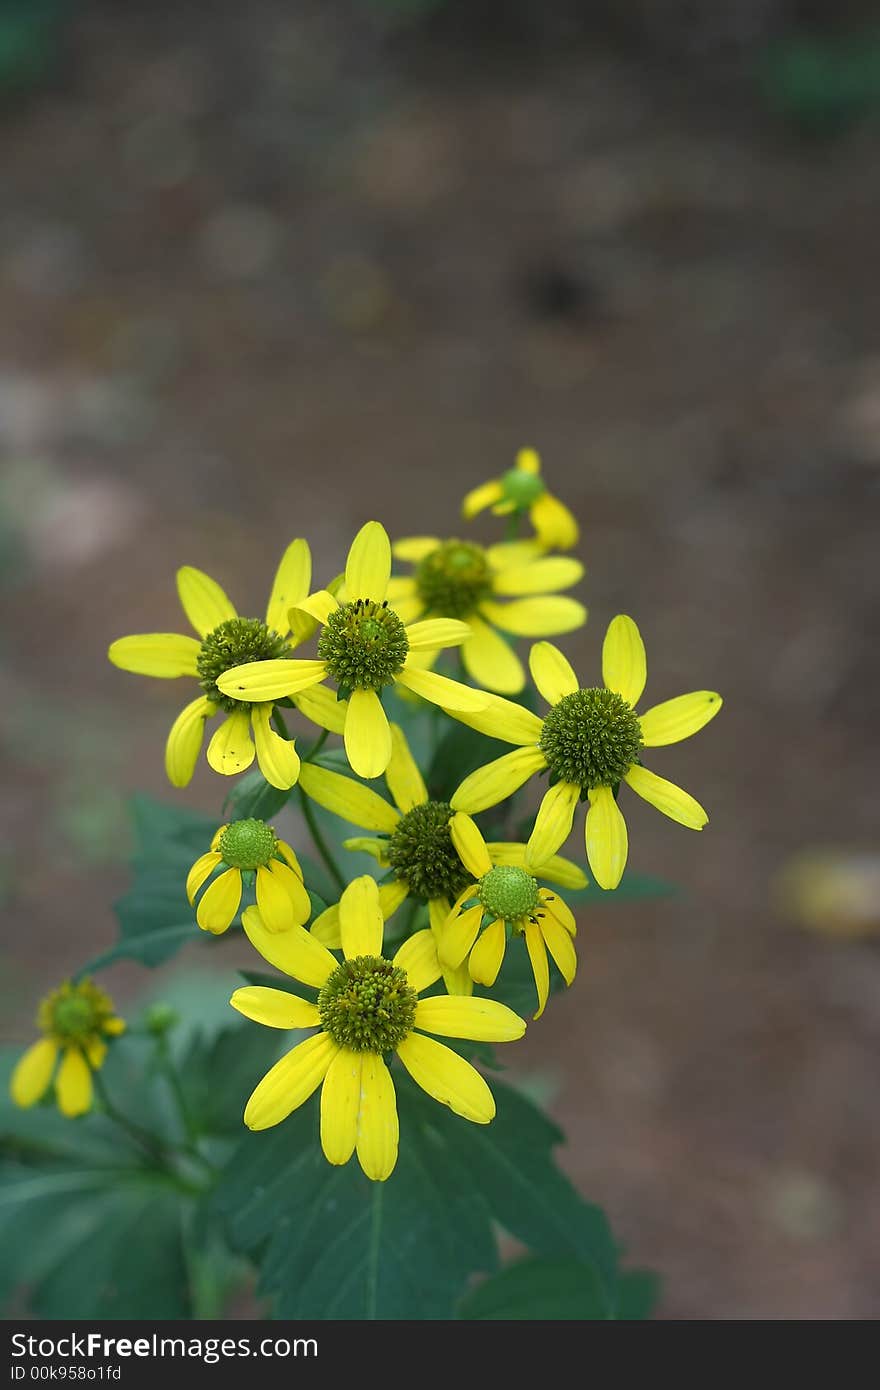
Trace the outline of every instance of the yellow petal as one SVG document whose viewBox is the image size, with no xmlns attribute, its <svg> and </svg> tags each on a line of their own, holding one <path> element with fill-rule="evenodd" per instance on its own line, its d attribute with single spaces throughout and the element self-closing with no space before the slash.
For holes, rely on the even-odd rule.
<svg viewBox="0 0 880 1390">
<path fill-rule="evenodd" d="M 540 876 L 543 880 L 570 889 L 579 889 L 585 887 L 588 880 L 583 870 L 569 860 L 558 855 L 554 855 L 541 865 Z M 521 844 L 508 842 L 488 842 L 487 848 L 493 864 L 508 864 L 526 868 L 526 857 L 527 847 Z"/>
<path fill-rule="evenodd" d="M 503 963 L 507 941 L 506 932 L 503 922 L 497 920 L 487 926 L 472 949 L 468 960 L 469 972 L 472 980 L 487 987 L 493 986 Z"/>
<path fill-rule="evenodd" d="M 339 606 L 338 600 L 328 590 L 320 590 L 303 598 L 295 605 L 297 611 L 308 615 L 322 624 L 326 624 L 332 613 L 336 611 Z"/>
<path fill-rule="evenodd" d="M 270 720 L 273 706 L 269 704 L 252 705 L 251 718 L 257 761 L 262 775 L 269 784 L 281 790 L 287 790 L 295 784 L 299 776 L 300 760 L 295 748 L 295 742 L 281 737 L 271 726 Z"/>
<path fill-rule="evenodd" d="M 708 816 L 703 807 L 689 794 L 675 784 L 638 765 L 631 767 L 624 779 L 637 794 L 671 819 L 693 830 L 700 830 L 708 823 Z"/>
<path fill-rule="evenodd" d="M 347 701 L 337 699 L 336 694 L 326 686 L 317 684 L 296 693 L 293 697 L 293 702 L 303 715 L 321 728 L 340 735 L 344 732 L 345 719 L 348 707 Z"/>
<path fill-rule="evenodd" d="M 344 891 L 339 903 L 340 930 L 343 953 L 348 960 L 360 956 L 381 956 L 384 924 L 379 898 L 378 886 L 372 877 L 365 875 L 352 881 Z"/>
<path fill-rule="evenodd" d="M 554 855 L 570 834 L 575 810 L 581 794 L 580 786 L 572 783 L 560 782 L 548 789 L 543 798 L 527 847 L 526 865 L 533 874 L 540 874 L 541 866 Z"/>
<path fill-rule="evenodd" d="M 414 1026 L 419 1029 L 449 1037 L 495 1042 L 514 1041 L 524 1034 L 526 1025 L 522 1019 L 509 1008 L 500 1002 L 482 998 L 441 995 L 418 1001 Z"/>
<path fill-rule="evenodd" d="M 583 578 L 584 568 L 581 562 L 569 557 L 556 556 L 540 558 L 522 566 L 506 568 L 495 576 L 492 593 L 502 596 L 518 596 L 552 594 L 571 587 Z"/>
<path fill-rule="evenodd" d="M 111 1016 L 104 1021 L 103 1025 L 103 1030 L 106 1035 L 115 1037 L 125 1033 L 127 1026 L 124 1020 L 118 1017 Z"/>
<path fill-rule="evenodd" d="M 229 714 L 215 732 L 208 746 L 207 753 L 208 762 L 215 771 L 224 775 L 234 775 L 247 769 L 254 760 L 255 750 L 251 736 L 249 711 L 242 709 L 238 709 Z"/>
<path fill-rule="evenodd" d="M 386 922 L 394 914 L 408 895 L 408 885 L 403 879 L 394 879 L 379 885 L 379 900 L 383 918 Z"/>
<path fill-rule="evenodd" d="M 153 633 L 129 636 L 118 639 L 111 644 L 108 650 L 108 658 L 117 668 L 130 672 L 165 679 L 197 675 L 197 660 L 200 650 L 200 643 L 195 639 L 184 635 L 165 633 Z"/>
<path fill-rule="evenodd" d="M 399 1138 L 399 1127 L 394 1086 L 390 1073 L 382 1058 L 366 1052 L 362 1060 L 361 1091 L 358 1124 L 357 1153 L 360 1164 L 367 1177 L 375 1181 L 384 1181 L 389 1177 L 396 1164 Z"/>
<path fill-rule="evenodd" d="M 478 711 L 484 709 L 488 703 L 489 696 L 459 682 L 427 670 L 421 670 L 407 664 L 397 675 L 396 681 L 422 698 L 451 711 Z"/>
<path fill-rule="evenodd" d="M 514 702 L 493 694 L 488 696 L 485 709 L 478 712 L 455 712 L 454 717 L 460 722 L 488 736 L 521 746 L 536 745 L 540 740 L 543 730 L 543 722 L 539 716 Z"/>
<path fill-rule="evenodd" d="M 354 1151 L 357 1140 L 360 1103 L 363 1055 L 342 1047 L 331 1062 L 326 1074 L 322 1088 L 320 1106 L 320 1137 L 324 1154 L 330 1164 L 339 1165 L 347 1163 Z"/>
<path fill-rule="evenodd" d="M 270 932 L 263 923 L 257 908 L 249 906 L 242 915 L 242 924 L 250 942 L 262 957 L 282 972 L 320 990 L 337 965 L 336 960 L 325 947 L 301 926 L 296 925 L 283 932 Z"/>
<path fill-rule="evenodd" d="M 398 1055 L 415 1082 L 435 1099 L 465 1118 L 478 1123 L 489 1123 L 495 1114 L 495 1103 L 488 1085 L 471 1064 L 443 1044 L 418 1033 L 411 1033 L 397 1048 Z"/>
<path fill-rule="evenodd" d="M 528 473 L 540 477 L 541 469 L 541 463 L 539 453 L 531 447 L 521 448 L 517 453 L 515 461 L 515 468 L 519 471 Z"/>
<path fill-rule="evenodd" d="M 577 969 L 577 957 L 571 934 L 553 917 L 545 913 L 540 920 L 540 929 L 547 947 L 568 986 L 572 985 Z"/>
<path fill-rule="evenodd" d="M 10 1081 L 10 1094 L 14 1103 L 21 1108 L 27 1108 L 37 1103 L 43 1096 L 49 1087 L 57 1059 L 58 1049 L 57 1045 L 51 1038 L 41 1038 L 24 1053 L 15 1066 Z"/>
<path fill-rule="evenodd" d="M 608 689 L 616 692 L 634 707 L 643 693 L 647 676 L 645 647 L 638 628 L 634 621 L 626 615 L 617 615 L 610 623 L 603 643 L 602 656 L 603 681 Z"/>
<path fill-rule="evenodd" d="M 383 526 L 378 521 L 369 521 L 361 528 L 354 540 L 348 554 L 345 572 L 345 589 L 348 602 L 364 599 L 381 603 L 385 596 L 391 570 L 391 550 L 389 538 Z"/>
<path fill-rule="evenodd" d="M 220 586 L 205 573 L 193 567 L 185 566 L 177 570 L 177 588 L 181 604 L 193 628 L 203 638 L 223 623 L 237 617 L 236 609 Z"/>
<path fill-rule="evenodd" d="M 291 903 L 295 922 L 303 925 L 311 914 L 311 901 L 305 888 L 301 872 L 297 872 L 288 865 L 274 858 L 269 861 L 268 870 L 276 881 L 281 884 Z"/>
<path fill-rule="evenodd" d="M 470 616 L 471 635 L 462 647 L 462 660 L 470 678 L 487 689 L 504 694 L 518 694 L 525 686 L 525 670 L 519 657 L 510 644 L 477 614 Z"/>
<path fill-rule="evenodd" d="M 276 850 L 301 881 L 304 877 L 303 872 L 298 859 L 290 844 L 283 840 L 278 839 L 276 843 Z"/>
<path fill-rule="evenodd" d="M 443 930 L 439 944 L 439 951 L 443 963 L 453 968 L 458 967 L 467 957 L 478 935 L 484 914 L 483 906 L 479 903 L 463 912 L 450 915 Z"/>
<path fill-rule="evenodd" d="M 465 642 L 470 634 L 471 629 L 468 623 L 452 619 L 436 618 L 412 623 L 406 627 L 406 634 L 411 651 L 434 651 L 444 648 L 458 646 Z"/>
<path fill-rule="evenodd" d="M 284 1030 L 316 1027 L 320 1021 L 317 1007 L 309 1001 L 282 990 L 263 986 L 245 986 L 234 991 L 229 1002 L 242 1015 L 262 1025 Z"/>
<path fill-rule="evenodd" d="M 542 889 L 540 893 L 543 911 L 553 916 L 570 935 L 575 935 L 577 930 L 574 914 L 562 898 L 546 889 Z"/>
<path fill-rule="evenodd" d="M 392 606 L 396 606 L 396 600 L 403 598 L 417 597 L 417 589 L 414 578 L 410 576 L 392 576 L 389 581 L 386 593 L 386 598 Z"/>
<path fill-rule="evenodd" d="M 442 973 L 434 933 L 429 929 L 423 929 L 411 936 L 400 946 L 393 959 L 393 964 L 406 972 L 409 983 L 418 994 L 438 980 Z"/>
<path fill-rule="evenodd" d="M 719 694 L 708 691 L 697 691 L 674 698 L 653 707 L 640 716 L 641 731 L 645 746 L 652 747 L 673 744 L 694 734 L 704 727 L 719 711 L 723 702 Z"/>
<path fill-rule="evenodd" d="M 570 632 L 582 626 L 587 620 L 587 610 L 583 604 L 569 597 L 560 595 L 519 599 L 504 603 L 484 602 L 481 606 L 481 612 L 494 626 L 518 636 L 531 637 L 551 636 Z"/>
<path fill-rule="evenodd" d="M 515 567 L 520 567 L 542 556 L 543 550 L 539 542 L 534 539 L 498 543 L 486 549 L 485 554 L 493 571 L 500 571 Z"/>
<path fill-rule="evenodd" d="M 301 769 L 299 785 L 313 801 L 345 820 L 368 830 L 391 834 L 399 823 L 400 816 L 397 810 L 375 792 L 352 779 L 324 768 L 305 763 Z"/>
<path fill-rule="evenodd" d="M 84 1045 L 86 1059 L 89 1067 L 93 1072 L 98 1070 L 103 1066 L 108 1050 L 107 1045 L 101 1038 L 92 1038 Z"/>
<path fill-rule="evenodd" d="M 541 750 L 532 746 L 515 749 L 472 773 L 463 781 L 451 799 L 452 808 L 474 814 L 504 800 L 520 787 L 534 774 L 546 766 L 546 761 Z"/>
<path fill-rule="evenodd" d="M 244 1122 L 251 1130 L 262 1130 L 279 1123 L 309 1098 L 323 1079 L 338 1049 L 327 1033 L 319 1032 L 292 1049 L 269 1070 L 251 1094 L 244 1111 Z"/>
<path fill-rule="evenodd" d="M 344 848 L 352 852 L 360 852 L 370 854 L 380 866 L 387 866 L 387 840 L 368 836 L 347 837 L 342 842 Z"/>
<path fill-rule="evenodd" d="M 492 864 L 482 835 L 472 818 L 464 812 L 455 812 L 449 826 L 452 840 L 462 862 L 478 880 L 491 870 Z"/>
<path fill-rule="evenodd" d="M 529 657 L 529 666 L 534 682 L 540 693 L 547 702 L 554 706 L 564 697 L 577 691 L 579 687 L 577 676 L 567 659 L 559 649 L 551 643 L 545 641 L 533 644 Z"/>
<path fill-rule="evenodd" d="M 217 680 L 217 687 L 230 698 L 249 703 L 271 701 L 297 693 L 319 683 L 326 675 L 325 663 L 317 660 L 283 659 L 271 659 L 247 663 L 224 672 Z"/>
<path fill-rule="evenodd" d="M 406 538 L 393 543 L 393 553 L 397 558 L 416 563 L 423 559 L 429 554 L 440 547 L 442 543 L 439 538 L 423 536 L 421 537 Z"/>
<path fill-rule="evenodd" d="M 550 493 L 545 491 L 529 508 L 529 516 L 542 545 L 547 549 L 569 550 L 577 544 L 579 537 L 578 525 L 570 510 L 557 498 Z"/>
<path fill-rule="evenodd" d="M 471 519 L 485 509 L 501 499 L 503 495 L 503 489 L 500 481 L 496 479 L 482 484 L 469 492 L 462 501 L 462 517 L 467 520 Z"/>
<path fill-rule="evenodd" d="M 174 787 L 184 787 L 190 782 L 202 747 L 206 720 L 216 712 L 216 706 L 202 695 L 183 708 L 171 727 L 165 747 L 165 765 L 167 778 Z"/>
<path fill-rule="evenodd" d="M 538 1009 L 533 1017 L 537 1019 L 543 1014 L 549 995 L 549 970 L 546 947 L 540 928 L 535 922 L 526 922 L 525 933 L 526 944 L 534 976 L 538 998 Z"/>
<path fill-rule="evenodd" d="M 225 823 L 216 830 L 210 844 L 210 850 L 214 852 L 218 851 L 221 839 L 223 835 L 228 828 L 228 823 Z"/>
<path fill-rule="evenodd" d="M 199 857 L 192 866 L 186 879 L 186 891 L 189 904 L 193 905 L 196 895 L 203 884 L 210 876 L 214 869 L 222 860 L 222 856 L 219 852 L 210 851 Z"/>
<path fill-rule="evenodd" d="M 344 739 L 346 753 L 350 766 L 359 776 L 369 779 L 380 776 L 386 769 L 391 756 L 391 734 L 387 718 L 379 696 L 372 689 L 356 689 L 351 692 L 345 724 Z"/>
<path fill-rule="evenodd" d="M 221 934 L 227 930 L 238 912 L 242 891 L 241 872 L 236 868 L 228 868 L 209 885 L 199 902 L 196 915 L 199 927 L 213 934 Z"/>
<path fill-rule="evenodd" d="M 59 1108 L 64 1115 L 71 1118 L 87 1112 L 91 1109 L 93 1084 L 91 1071 L 85 1058 L 78 1048 L 70 1046 L 65 1050 L 56 1078 L 55 1088 Z"/>
<path fill-rule="evenodd" d="M 292 926 L 295 920 L 293 904 L 284 884 L 264 865 L 256 869 L 256 901 L 262 922 L 268 931 L 281 932 Z"/>
<path fill-rule="evenodd" d="M 386 780 L 397 807 L 404 813 L 428 800 L 428 793 L 423 779 L 414 759 L 403 731 L 397 724 L 391 723 L 391 755 L 386 771 Z"/>
<path fill-rule="evenodd" d="M 408 596 L 403 596 L 396 599 L 390 605 L 397 616 L 405 626 L 415 623 L 425 613 L 425 604 L 418 595 Z M 433 654 L 429 652 L 423 652 L 418 654 L 428 659 Z"/>
<path fill-rule="evenodd" d="M 587 857 L 598 886 L 606 890 L 612 890 L 618 886 L 625 868 L 628 850 L 628 839 L 625 821 L 610 788 L 604 787 L 589 791 L 590 804 L 585 823 L 585 838 Z"/>
<path fill-rule="evenodd" d="M 290 626 L 287 612 L 309 593 L 312 566 L 309 544 L 303 539 L 299 538 L 292 541 L 286 549 L 276 572 L 266 612 L 266 625 L 284 636 L 289 630 Z"/>
</svg>

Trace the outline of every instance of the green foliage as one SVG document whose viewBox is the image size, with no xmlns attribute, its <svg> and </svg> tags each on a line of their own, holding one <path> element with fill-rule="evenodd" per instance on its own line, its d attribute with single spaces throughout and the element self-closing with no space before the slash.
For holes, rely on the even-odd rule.
<svg viewBox="0 0 880 1390">
<path fill-rule="evenodd" d="M 254 818 L 271 822 L 273 817 L 286 805 L 290 798 L 291 790 L 279 790 L 267 782 L 258 768 L 254 768 L 233 784 L 224 801 L 223 810 L 223 818 Z"/>
<path fill-rule="evenodd" d="M 760 71 L 760 78 L 767 102 L 805 135 L 817 138 L 839 135 L 868 114 L 880 110 L 880 31 L 854 32 L 837 37 L 798 35 L 776 44 L 765 54 Z"/>
<path fill-rule="evenodd" d="M 640 1270 L 618 1275 L 615 1290 L 615 1311 L 609 1314 L 605 1291 L 594 1267 L 575 1260 L 538 1257 L 519 1260 L 485 1281 L 464 1297 L 459 1307 L 459 1317 L 469 1320 L 606 1320 L 610 1317 L 620 1320 L 644 1319 L 649 1316 L 657 1291 L 655 1277 Z"/>
</svg>

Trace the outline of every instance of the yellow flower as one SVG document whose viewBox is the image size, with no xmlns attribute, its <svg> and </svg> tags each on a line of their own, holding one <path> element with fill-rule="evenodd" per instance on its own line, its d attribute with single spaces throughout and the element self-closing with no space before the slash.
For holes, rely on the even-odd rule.
<svg viewBox="0 0 880 1390">
<path fill-rule="evenodd" d="M 576 975 L 577 960 L 572 938 L 576 933 L 576 921 L 569 907 L 550 888 L 542 888 L 525 866 L 526 846 L 509 846 L 519 852 L 519 862 L 499 862 L 473 820 L 463 812 L 456 812 L 450 824 L 451 836 L 460 856 L 475 880 L 459 895 L 443 928 L 439 946 L 441 961 L 455 968 L 466 960 L 471 980 L 490 988 L 494 984 L 503 962 L 509 934 L 524 936 L 539 999 L 535 1020 L 543 1013 L 549 994 L 548 949 L 568 986 Z M 558 864 L 566 866 L 564 875 L 572 886 L 586 886 L 586 877 L 579 869 L 556 856 Z M 552 860 L 536 872 L 546 879 L 560 878 Z"/>
<path fill-rule="evenodd" d="M 288 695 L 297 697 L 328 679 L 347 700 L 343 732 L 345 749 L 351 767 L 361 777 L 372 779 L 384 773 L 391 755 L 391 733 L 379 692 L 393 683 L 447 709 L 476 712 L 487 704 L 488 695 L 420 667 L 422 656 L 462 642 L 469 636 L 469 627 L 460 621 L 436 620 L 405 624 L 386 600 L 391 568 L 391 546 L 383 526 L 372 520 L 360 530 L 349 551 L 344 578 L 344 602 L 325 589 L 295 604 L 295 612 L 323 624 L 315 660 L 279 659 L 244 663 L 217 678 L 221 693 L 239 702 L 270 701 Z"/>
<path fill-rule="evenodd" d="M 300 765 L 293 741 L 282 737 L 272 729 L 273 701 L 244 704 L 219 690 L 218 677 L 244 661 L 276 659 L 313 632 L 315 623 L 299 618 L 292 632 L 289 615 L 295 604 L 307 595 L 311 578 L 311 556 L 306 540 L 296 539 L 288 546 L 277 571 L 264 620 L 241 618 L 223 590 L 207 575 L 187 565 L 176 573 L 180 604 L 199 637 L 165 633 L 126 636 L 111 643 L 108 654 L 111 663 L 128 672 L 161 678 L 191 677 L 199 681 L 204 693 L 185 706 L 171 728 L 166 745 L 165 762 L 169 782 L 181 788 L 190 782 L 202 745 L 206 721 L 222 710 L 226 716 L 209 743 L 207 757 L 212 769 L 227 776 L 245 771 L 256 758 L 264 778 L 283 791 L 296 784 Z M 318 726 L 341 732 L 344 713 L 327 692 L 311 692 L 296 700 L 297 707 Z"/>
<path fill-rule="evenodd" d="M 339 905 L 343 959 L 341 963 L 312 934 L 297 926 L 284 933 L 268 933 L 255 907 L 246 910 L 243 924 L 254 947 L 276 968 L 318 990 L 317 1004 L 278 989 L 256 986 L 235 990 L 230 1003 L 246 1016 L 265 1025 L 282 1029 L 317 1028 L 317 1032 L 288 1052 L 261 1080 L 247 1102 L 244 1118 L 251 1130 L 262 1130 L 281 1122 L 322 1084 L 320 1111 L 321 1144 L 330 1164 L 346 1164 L 355 1150 L 366 1176 L 383 1182 L 394 1170 L 398 1149 L 398 1120 L 394 1084 L 384 1055 L 394 1051 L 417 1084 L 459 1115 L 477 1123 L 489 1123 L 495 1114 L 494 1099 L 484 1079 L 469 1062 L 425 1033 L 492 1042 L 512 1041 L 522 1036 L 526 1023 L 497 1001 L 453 996 L 418 998 L 441 974 L 433 934 L 426 929 L 410 937 L 390 960 L 383 957 L 383 919 L 377 883 L 366 875 L 347 886 Z"/>
<path fill-rule="evenodd" d="M 484 548 L 474 543 L 433 537 L 415 537 L 396 542 L 392 549 L 396 558 L 416 564 L 411 577 L 396 576 L 389 581 L 388 596 L 400 616 L 410 622 L 425 615 L 466 621 L 471 632 L 461 645 L 462 661 L 471 679 L 490 690 L 506 694 L 516 694 L 524 688 L 526 676 L 522 662 L 502 633 L 523 637 L 559 635 L 583 626 L 588 616 L 583 603 L 557 592 L 576 584 L 584 574 L 583 564 L 568 556 L 544 556 L 536 541 L 514 542 Z"/>
<path fill-rule="evenodd" d="M 577 522 L 567 507 L 546 489 L 541 473 L 541 462 L 538 454 L 534 449 L 526 448 L 518 451 L 515 466 L 500 478 L 485 483 L 468 493 L 462 505 L 462 515 L 468 521 L 489 506 L 496 515 L 508 515 L 527 512 L 542 547 L 546 549 L 571 549 L 577 544 L 579 536 Z"/>
<path fill-rule="evenodd" d="M 247 818 L 221 826 L 213 837 L 210 850 L 198 858 L 190 869 L 186 883 L 187 896 L 191 906 L 202 887 L 222 864 L 223 870 L 209 885 L 199 900 L 197 922 L 202 929 L 217 934 L 225 932 L 238 913 L 244 882 L 255 881 L 256 902 L 266 929 L 279 931 L 307 922 L 311 909 L 310 900 L 304 885 L 301 867 L 291 846 L 276 836 L 273 828 L 260 819 Z"/>
<path fill-rule="evenodd" d="M 702 729 L 717 713 L 723 701 L 716 692 L 697 691 L 663 702 L 638 716 L 634 708 L 644 690 L 647 674 L 645 648 L 634 620 L 621 614 L 611 621 L 604 640 L 602 663 L 604 688 L 581 688 L 568 661 L 552 643 L 540 642 L 531 648 L 530 668 L 539 692 L 552 707 L 545 719 L 496 696 L 487 710 L 475 716 L 456 714 L 457 718 L 486 733 L 519 746 L 466 778 L 452 797 L 453 809 L 473 813 L 502 802 L 534 774 L 549 768 L 553 782 L 542 801 L 528 844 L 527 866 L 539 866 L 562 845 L 570 832 L 578 800 L 589 799 L 585 830 L 587 857 L 598 885 L 613 890 L 623 877 L 628 847 L 626 825 L 615 795 L 621 781 L 667 816 L 691 829 L 702 830 L 709 817 L 688 792 L 641 766 L 641 748 L 674 744 Z"/>
<path fill-rule="evenodd" d="M 100 1069 L 108 1052 L 105 1039 L 119 1036 L 125 1029 L 125 1022 L 115 1015 L 111 999 L 87 979 L 77 983 L 66 981 L 42 1001 L 38 1013 L 38 1024 L 44 1036 L 21 1057 L 11 1076 L 10 1093 L 15 1105 L 27 1109 L 43 1098 L 54 1078 L 56 1098 L 60 1110 L 66 1117 L 74 1117 L 91 1110 L 93 1091 L 92 1073 Z M 59 1053 L 61 1060 L 56 1072 Z"/>
</svg>

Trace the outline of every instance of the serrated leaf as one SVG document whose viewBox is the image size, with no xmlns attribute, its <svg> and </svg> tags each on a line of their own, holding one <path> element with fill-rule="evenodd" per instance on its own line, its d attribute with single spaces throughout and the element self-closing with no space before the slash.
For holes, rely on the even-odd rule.
<svg viewBox="0 0 880 1390">
<path fill-rule="evenodd" d="M 282 1046 L 292 1046 L 299 1036 L 266 1028 L 233 1024 L 213 1036 L 203 1033 L 196 1035 L 181 1060 L 179 1072 L 188 1115 L 199 1133 L 210 1135 L 240 1134 L 245 1104 L 258 1079 L 265 1073 L 276 1059 Z"/>
<path fill-rule="evenodd" d="M 481 1284 L 463 1299 L 458 1313 L 465 1320 L 607 1320 L 609 1316 L 606 1294 L 596 1268 L 573 1260 L 530 1258 L 512 1264 Z"/>
</svg>

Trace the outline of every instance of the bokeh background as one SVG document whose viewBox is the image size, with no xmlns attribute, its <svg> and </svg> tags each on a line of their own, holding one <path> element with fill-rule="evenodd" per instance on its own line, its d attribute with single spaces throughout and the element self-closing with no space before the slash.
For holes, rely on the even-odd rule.
<svg viewBox="0 0 880 1390">
<path fill-rule="evenodd" d="M 3 1033 L 25 1039 L 38 995 L 114 935 L 111 903 L 127 886 L 125 800 L 136 787 L 167 797 L 160 752 L 181 691 L 112 670 L 106 644 L 127 631 L 180 629 L 172 575 L 185 562 L 218 576 L 244 611 L 261 611 L 280 550 L 294 534 L 310 538 L 324 579 L 337 571 L 355 528 L 375 515 L 395 534 L 459 532 L 458 500 L 470 486 L 505 469 L 522 443 L 540 448 L 551 483 L 581 517 L 590 624 L 566 644 L 581 673 L 596 671 L 603 625 L 618 610 L 636 615 L 647 640 L 652 699 L 707 685 L 726 694 L 721 719 L 654 763 L 706 803 L 712 824 L 697 838 L 630 798 L 631 868 L 685 885 L 674 900 L 602 904 L 581 922 L 579 979 L 519 1048 L 514 1073 L 543 1094 L 570 1137 L 561 1160 L 584 1193 L 606 1206 L 633 1259 L 663 1272 L 663 1317 L 859 1318 L 878 1314 L 880 978 L 876 773 L 880 300 L 878 296 L 880 35 L 876 5 L 694 0 L 376 0 L 115 4 L 84 0 L 0 0 L 0 719 L 2 730 Z M 117 966 L 107 982 L 124 1002 L 145 989 L 144 970 Z M 218 782 L 203 766 L 184 799 L 218 808 Z"/>
</svg>

